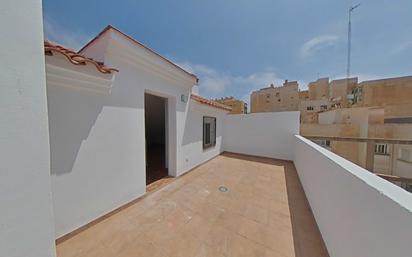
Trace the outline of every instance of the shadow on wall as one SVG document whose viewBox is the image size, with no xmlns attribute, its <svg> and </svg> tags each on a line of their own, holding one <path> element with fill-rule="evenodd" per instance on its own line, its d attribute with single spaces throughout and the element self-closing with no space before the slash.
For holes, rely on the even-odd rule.
<svg viewBox="0 0 412 257">
<path fill-rule="evenodd" d="M 185 121 L 183 134 L 182 139 L 182 146 L 183 146 L 197 142 L 201 140 L 202 140 L 202 126 L 203 126 L 201 122 L 202 116 L 200 112 L 199 112 L 195 109 L 196 107 L 193 103 L 193 102 L 189 100 L 188 103 L 188 110 L 187 112 Z"/>
<path fill-rule="evenodd" d="M 295 256 L 298 257 L 328 257 L 329 255 L 321 236 L 320 232 L 316 223 L 297 173 L 292 163 L 285 165 L 285 177 L 288 200 L 289 208 L 291 219 L 292 231 L 294 240 Z"/>
<path fill-rule="evenodd" d="M 133 109 L 144 109 L 144 89 L 135 84 L 131 83 L 127 80 L 127 76 L 118 76 L 114 82 L 111 93 L 106 94 L 78 89 L 67 88 L 58 86 L 47 86 L 48 109 L 51 161 L 51 174 L 63 174 L 71 172 L 78 156 L 82 143 L 88 139 L 90 133 L 103 109 L 107 107 L 110 109 L 116 108 Z M 114 115 L 112 122 L 116 122 L 116 115 L 112 112 L 108 115 Z M 105 130 L 108 128 L 100 126 L 99 131 Z M 127 69 L 121 71 L 126 74 Z M 115 126 L 115 124 L 108 124 L 111 126 Z M 86 154 L 91 154 L 89 150 Z"/>
<path fill-rule="evenodd" d="M 51 174 L 57 175 L 71 172 L 82 143 L 88 137 L 90 132 L 103 108 L 107 96 L 102 94 L 80 90 L 76 90 L 59 87 L 47 87 L 48 103 L 48 107 L 50 144 L 51 164 Z"/>
</svg>

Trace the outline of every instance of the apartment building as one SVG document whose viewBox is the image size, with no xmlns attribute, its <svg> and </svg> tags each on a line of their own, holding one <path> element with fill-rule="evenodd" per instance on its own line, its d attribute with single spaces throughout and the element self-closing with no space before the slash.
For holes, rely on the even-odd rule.
<svg viewBox="0 0 412 257">
<path fill-rule="evenodd" d="M 251 97 L 251 113 L 262 112 L 269 112 L 292 111 L 297 111 L 299 108 L 299 86 L 297 81 L 290 81 L 290 82 L 286 80 L 282 85 L 284 86 L 276 87 L 272 84 L 265 88 L 252 92 Z"/>
<path fill-rule="evenodd" d="M 229 112 L 229 114 L 246 114 L 247 112 L 247 103 L 244 102 L 244 101 L 237 99 L 232 96 L 230 97 L 224 97 L 219 99 L 215 99 L 215 101 L 230 107 L 232 108 L 232 111 Z"/>
<path fill-rule="evenodd" d="M 321 78 L 317 80 L 308 84 L 308 90 L 299 92 L 299 110 L 301 114 L 301 123 L 317 123 L 318 117 L 318 112 L 328 110 L 331 106 L 329 100 L 329 78 Z"/>
<path fill-rule="evenodd" d="M 350 137 L 353 138 L 368 138 L 368 127 L 373 124 L 383 124 L 383 108 L 378 108 L 359 107 L 357 108 L 345 108 L 330 110 L 325 112 L 319 113 L 317 124 L 301 124 L 300 129 L 301 135 L 306 136 L 343 137 L 342 138 Z M 349 142 L 334 141 L 330 142 L 317 142 L 327 146 L 329 150 L 363 167 L 366 167 L 366 150 L 365 145 L 354 142 Z"/>
<path fill-rule="evenodd" d="M 347 108 L 335 109 L 320 113 L 316 124 L 300 124 L 300 131 L 301 135 L 309 137 L 323 137 L 343 139 L 347 138 L 395 140 L 412 140 L 412 124 L 391 124 L 385 123 L 384 114 L 384 108 L 378 107 L 353 107 Z M 373 153 L 370 167 L 368 167 L 367 143 L 360 141 L 353 140 L 347 141 L 321 140 L 316 142 L 335 153 L 355 163 L 376 173 L 406 178 L 412 178 L 412 146 L 403 144 L 393 143 L 377 143 L 373 145 Z"/>
<path fill-rule="evenodd" d="M 352 93 L 352 92 L 356 87 L 358 84 L 358 79 L 356 76 L 355 78 L 332 80 L 329 85 L 330 91 L 330 100 L 332 103 L 332 107 L 337 108 L 343 108 L 350 107 L 351 103 L 348 98 L 348 96 L 350 97 Z"/>
<path fill-rule="evenodd" d="M 300 101 L 299 106 L 299 110 L 301 114 L 301 123 L 317 123 L 318 119 L 318 113 L 320 112 L 329 110 L 331 107 L 331 103 L 329 100 L 325 99 L 319 99 L 315 100 L 306 100 Z"/>
<path fill-rule="evenodd" d="M 374 106 L 382 106 L 385 110 L 385 123 L 412 123 L 412 76 L 404 76 L 406 77 L 389 78 L 385 79 L 365 81 L 360 83 L 353 91 L 353 106 L 359 106 L 369 107 Z"/>
<path fill-rule="evenodd" d="M 317 80 L 308 84 L 308 90 L 309 100 L 316 100 L 325 99 L 329 99 L 329 78 L 321 78 Z"/>
</svg>

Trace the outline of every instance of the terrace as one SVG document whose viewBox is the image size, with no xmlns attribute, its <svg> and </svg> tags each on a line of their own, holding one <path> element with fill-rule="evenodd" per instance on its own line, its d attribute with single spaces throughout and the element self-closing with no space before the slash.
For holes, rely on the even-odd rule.
<svg viewBox="0 0 412 257">
<path fill-rule="evenodd" d="M 408 235 L 411 227 L 412 203 L 409 193 L 306 139 L 300 136 L 295 136 L 294 162 L 226 152 L 199 166 L 162 187 L 124 206 L 57 240 L 57 257 L 162 256 L 279 256 L 284 257 L 331 256 L 404 256 L 409 250 Z"/>
<path fill-rule="evenodd" d="M 166 186 L 144 197 L 89 226 L 79 233 L 70 235 L 57 244 L 58 257 L 87 256 L 107 257 L 112 256 L 124 257 L 147 256 L 262 256 L 312 256 L 317 257 L 328 256 L 328 254 L 292 162 L 237 154 L 224 153 L 170 183 Z"/>
<path fill-rule="evenodd" d="M 59 257 L 172 256 L 218 257 L 245 256 L 296 256 L 369 257 L 411 256 L 412 200 L 410 193 L 300 136 L 299 137 L 299 112 L 258 113 L 239 115 L 227 115 L 228 109 L 198 95 L 197 78 L 119 30 L 108 26 L 78 54 L 65 48 L 47 44 L 42 48 L 42 7 L 40 1 L 7 1 L 0 18 L 4 27 L 3 47 L 2 92 L 3 97 L 1 151 L 2 161 L 1 182 L 0 256 L 15 257 L 56 257 L 55 240 Z M 146 128 L 146 93 L 163 99 L 164 108 L 152 108 L 164 111 L 164 165 L 172 182 L 160 189 L 146 188 L 147 175 Z"/>
</svg>

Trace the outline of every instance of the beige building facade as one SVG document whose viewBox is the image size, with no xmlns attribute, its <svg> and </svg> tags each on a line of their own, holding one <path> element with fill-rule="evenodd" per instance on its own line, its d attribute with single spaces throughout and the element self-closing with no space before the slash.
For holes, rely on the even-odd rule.
<svg viewBox="0 0 412 257">
<path fill-rule="evenodd" d="M 412 123 L 412 76 L 405 76 L 407 77 L 390 78 L 386 79 L 366 81 L 359 83 L 358 87 L 354 91 L 353 98 L 354 106 L 362 106 L 366 107 L 377 106 L 382 106 L 385 110 L 385 123 Z"/>
<path fill-rule="evenodd" d="M 321 78 L 317 80 L 308 84 L 309 98 L 309 100 L 314 100 L 329 99 L 329 78 Z"/>
<path fill-rule="evenodd" d="M 233 110 L 228 113 L 230 114 L 246 114 L 247 112 L 247 103 L 246 103 L 243 101 L 235 98 L 231 96 L 232 97 L 226 97 L 218 99 L 215 99 L 215 101 L 220 103 L 231 107 L 232 109 Z"/>
<path fill-rule="evenodd" d="M 350 103 L 351 103 L 348 98 L 349 97 L 351 96 L 353 90 L 357 87 L 358 83 L 358 79 L 356 76 L 355 78 L 332 80 L 330 83 L 330 100 L 332 103 L 332 107 L 337 108 L 345 108 L 350 107 Z"/>
<path fill-rule="evenodd" d="M 308 90 L 299 92 L 300 99 L 299 106 L 299 110 L 301 114 L 301 123 L 317 123 L 318 119 L 318 113 L 320 112 L 330 110 L 331 106 L 329 99 L 329 78 L 321 78 L 317 80 L 308 84 Z"/>
<path fill-rule="evenodd" d="M 383 116 L 384 110 L 380 108 L 357 107 L 359 108 L 341 108 L 319 113 L 317 124 L 301 124 L 301 135 L 306 136 L 344 137 L 359 138 L 368 138 L 368 132 L 369 126 L 376 124 L 383 124 Z M 330 150 L 335 153 L 363 167 L 366 167 L 366 144 L 354 142 L 333 141 L 328 144 Z"/>
<path fill-rule="evenodd" d="M 251 113 L 262 112 L 268 112 L 291 111 L 297 111 L 299 107 L 299 87 L 297 81 L 293 81 L 289 82 L 287 79 L 281 87 L 276 87 L 272 84 L 268 87 L 252 92 L 251 97 Z"/>
<path fill-rule="evenodd" d="M 318 116 L 319 112 L 327 111 L 331 108 L 331 104 L 329 100 L 325 99 L 319 99 L 315 100 L 306 100 L 300 101 L 299 105 L 299 109 L 301 116 L 301 123 L 317 123 L 318 121 Z"/>
<path fill-rule="evenodd" d="M 301 113 L 301 135 L 306 136 L 371 139 L 376 138 L 381 139 L 412 140 L 412 76 L 365 81 L 358 84 L 358 78 L 334 80 L 328 83 L 329 100 L 318 100 L 328 93 L 325 86 L 327 79 L 320 79 L 309 84 L 309 91 L 299 92 L 300 98 L 299 109 Z M 372 154 L 366 143 L 342 141 L 333 141 L 325 140 L 318 143 L 345 158 L 376 173 L 405 178 L 412 178 L 412 145 L 407 145 L 384 143 L 372 144 L 374 150 Z M 325 106 L 319 109 L 320 104 Z"/>
<path fill-rule="evenodd" d="M 390 124 L 384 123 L 384 108 L 362 107 L 335 109 L 330 111 L 319 113 L 317 124 L 301 124 L 300 131 L 301 135 L 311 137 L 321 136 L 319 137 L 358 138 L 400 139 L 407 140 L 412 140 L 412 124 Z M 376 173 L 402 177 L 403 178 L 412 178 L 412 145 L 390 144 L 377 144 L 374 146 L 373 165 L 372 171 Z M 319 143 L 333 152 L 365 168 L 367 165 L 367 147 L 366 143 L 338 141 L 319 141 Z"/>
</svg>

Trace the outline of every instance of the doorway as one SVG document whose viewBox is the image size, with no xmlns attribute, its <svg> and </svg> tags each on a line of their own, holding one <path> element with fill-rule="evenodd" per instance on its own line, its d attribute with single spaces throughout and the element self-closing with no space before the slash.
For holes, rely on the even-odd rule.
<svg viewBox="0 0 412 257">
<path fill-rule="evenodd" d="M 167 99 L 162 97 L 146 93 L 145 94 L 145 120 L 146 164 L 146 185 L 149 185 L 168 176 L 167 159 L 166 155 L 167 139 L 166 132 L 167 134 L 167 121 L 166 117 L 167 111 Z"/>
</svg>

